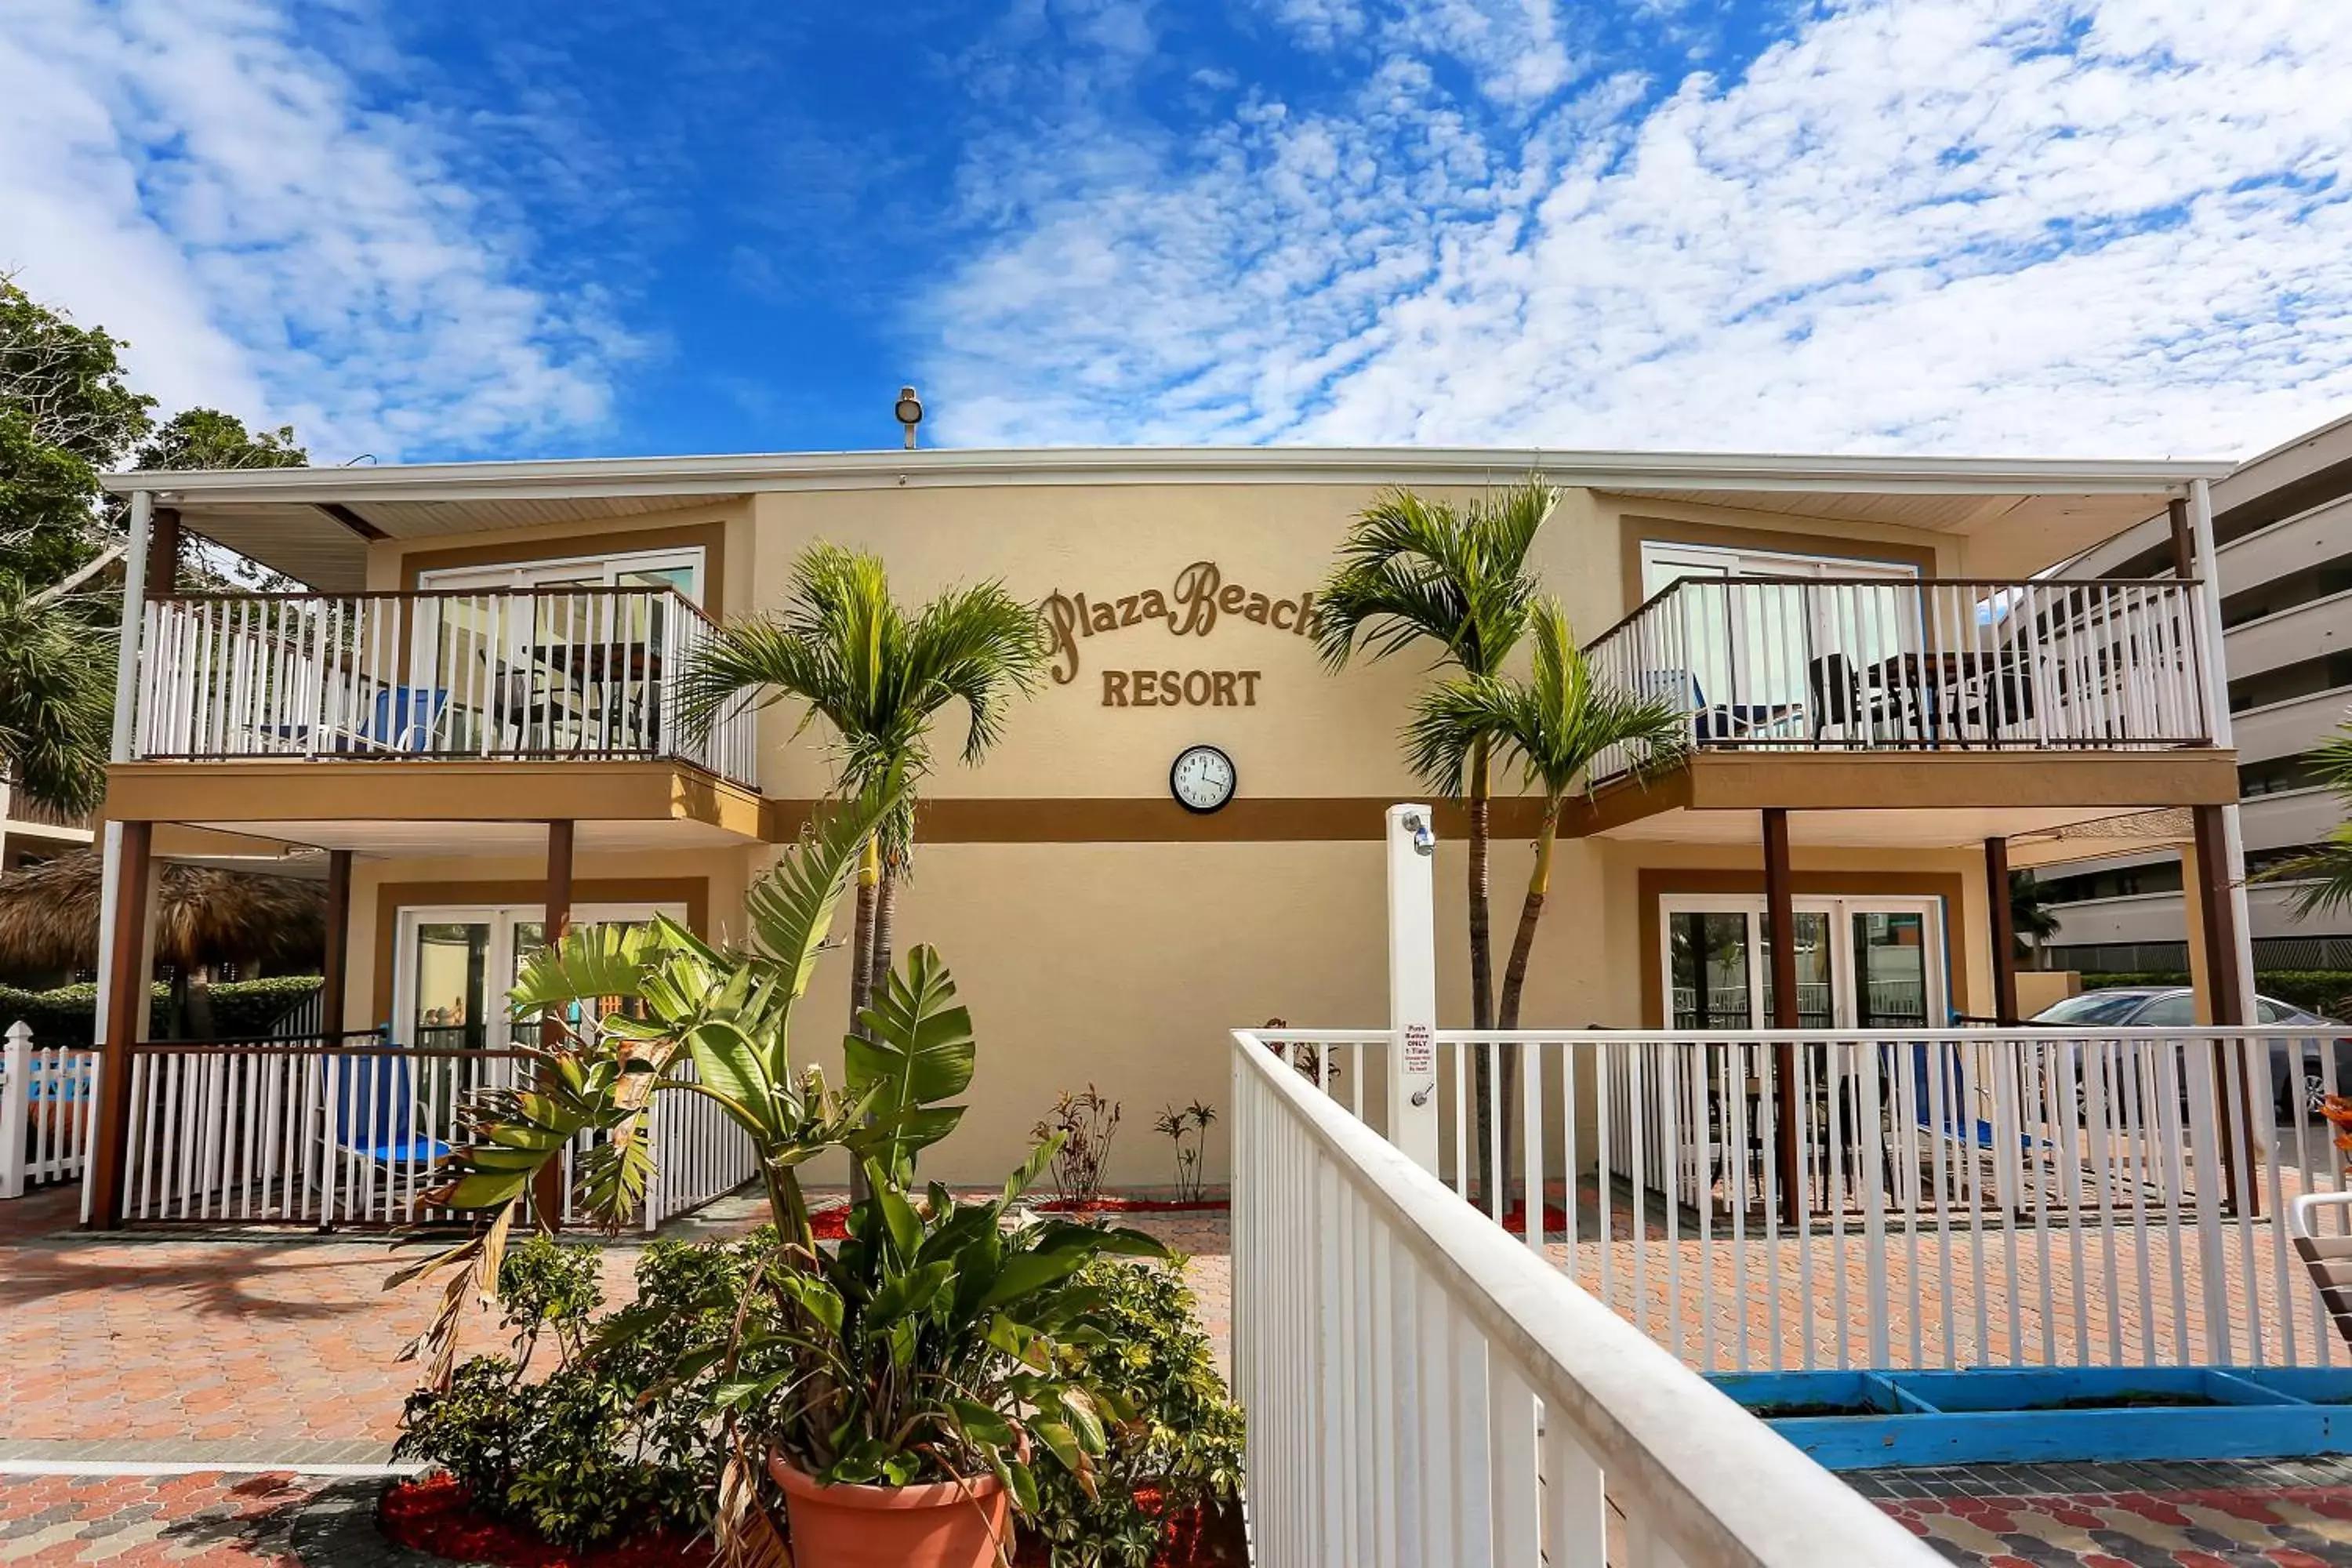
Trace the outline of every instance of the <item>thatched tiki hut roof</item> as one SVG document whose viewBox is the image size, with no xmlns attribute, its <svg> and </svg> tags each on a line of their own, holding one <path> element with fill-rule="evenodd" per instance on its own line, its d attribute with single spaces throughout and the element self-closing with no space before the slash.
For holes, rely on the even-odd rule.
<svg viewBox="0 0 2352 1568">
<path fill-rule="evenodd" d="M 163 870 L 156 921 L 156 960 L 183 972 L 198 965 L 259 961 L 281 967 L 317 963 L 323 954 L 326 898 L 324 884 L 291 878 L 166 862 Z M 0 971 L 93 969 L 98 965 L 102 863 L 96 850 L 70 852 L 0 879 Z"/>
</svg>

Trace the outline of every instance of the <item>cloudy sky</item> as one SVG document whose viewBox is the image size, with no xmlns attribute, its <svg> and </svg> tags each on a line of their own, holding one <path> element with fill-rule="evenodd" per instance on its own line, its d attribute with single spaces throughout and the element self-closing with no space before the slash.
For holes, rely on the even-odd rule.
<svg viewBox="0 0 2352 1568">
<path fill-rule="evenodd" d="M 570 0 L 31 0 L 0 29 L 0 264 L 37 296 L 130 339 L 137 379 L 170 405 L 205 403 L 299 427 L 321 459 L 846 448 L 889 443 L 895 387 L 920 384 L 939 442 L 1440 442 L 1687 448 L 2132 456 L 2246 454 L 2352 408 L 2352 5 L 2340 0 L 1035 0 L 581 5 Z"/>
</svg>

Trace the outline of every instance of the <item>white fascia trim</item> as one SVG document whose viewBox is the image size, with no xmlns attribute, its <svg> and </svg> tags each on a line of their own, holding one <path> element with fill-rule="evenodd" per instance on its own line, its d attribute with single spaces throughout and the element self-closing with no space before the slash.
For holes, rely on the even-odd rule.
<svg viewBox="0 0 2352 1568">
<path fill-rule="evenodd" d="M 1444 447 L 1068 447 L 638 458 L 240 470 L 132 471 L 101 477 L 114 494 L 143 489 L 215 502 L 300 504 L 333 501 L 514 500 L 562 496 L 717 495 L 751 491 L 1006 484 L 1212 483 L 1381 483 L 1406 478 L 1506 484 L 1536 471 L 1557 483 L 1601 489 L 1746 489 L 1938 494 L 2158 494 L 2230 472 L 2231 465 L 2216 461 L 2018 459 L 1595 452 Z"/>
</svg>

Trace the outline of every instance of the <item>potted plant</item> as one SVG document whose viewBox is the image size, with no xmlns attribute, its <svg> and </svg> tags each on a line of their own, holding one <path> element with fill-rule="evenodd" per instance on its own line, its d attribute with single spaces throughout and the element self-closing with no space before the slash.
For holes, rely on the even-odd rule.
<svg viewBox="0 0 2352 1568">
<path fill-rule="evenodd" d="M 440 1314 L 408 1353 L 433 1350 L 433 1386 L 448 1387 L 465 1305 L 489 1291 L 536 1173 L 585 1135 L 593 1135 L 574 1163 L 581 1211 L 614 1228 L 635 1212 L 657 1158 L 645 1111 L 656 1093 L 690 1093 L 710 1100 L 754 1142 L 776 1237 L 745 1285 L 728 1284 L 724 1333 L 697 1338 L 677 1359 L 680 1381 L 719 1369 L 722 1434 L 716 1531 L 730 1563 L 832 1568 L 882 1561 L 973 1567 L 1010 1555 L 1009 1508 L 1036 1509 L 1035 1461 L 1049 1456 L 1089 1491 L 1109 1424 L 1129 1418 L 1124 1405 L 1078 1374 L 1084 1347 L 1103 1343 L 1097 1292 L 1072 1286 L 1070 1276 L 1102 1255 L 1166 1256 L 1153 1237 L 1059 1220 L 1014 1223 L 1007 1212 L 1060 1152 L 1059 1138 L 1045 1139 L 994 1199 L 961 1205 L 940 1185 L 914 1194 L 915 1155 L 958 1125 L 976 1053 L 969 1016 L 937 952 L 919 945 L 880 985 L 844 1044 L 844 1086 L 791 1060 L 790 1026 L 860 848 L 904 796 L 895 772 L 815 826 L 749 896 L 750 949 L 722 952 L 666 919 L 638 931 L 581 931 L 532 962 L 512 994 L 517 1016 L 594 1016 L 599 1002 L 633 1004 L 541 1049 L 531 1089 L 487 1091 L 469 1110 L 469 1140 L 446 1159 L 434 1203 L 487 1215 L 467 1241 L 395 1274 L 393 1282 L 449 1270 Z M 797 1173 L 809 1160 L 845 1150 L 866 1179 L 839 1245 L 818 1242 Z M 795 1540 L 789 1560 L 757 1482 L 763 1468 L 783 1490 Z M 609 1319 L 597 1342 L 605 1346 L 646 1330 L 643 1313 Z"/>
<path fill-rule="evenodd" d="M 884 1564 L 973 1568 L 1011 1557 L 1010 1510 L 1037 1511 L 1036 1462 L 1058 1463 L 1090 1497 L 1111 1426 L 1134 1420 L 1134 1410 L 1085 1376 L 1083 1350 L 1105 1343 L 1101 1290 L 1073 1282 L 1081 1268 L 1104 1255 L 1165 1256 L 1151 1237 L 1057 1219 L 1017 1220 L 1007 1212 L 1051 1160 L 1057 1140 L 1045 1140 L 994 1198 L 961 1204 L 937 1184 L 918 1199 L 886 1161 L 866 1157 L 866 1191 L 849 1214 L 846 1237 L 832 1249 L 785 1245 L 745 1300 L 741 1331 L 725 1349 L 734 1441 L 758 1448 L 786 1500 L 795 1559 L 812 1568 L 880 1568 Z"/>
</svg>

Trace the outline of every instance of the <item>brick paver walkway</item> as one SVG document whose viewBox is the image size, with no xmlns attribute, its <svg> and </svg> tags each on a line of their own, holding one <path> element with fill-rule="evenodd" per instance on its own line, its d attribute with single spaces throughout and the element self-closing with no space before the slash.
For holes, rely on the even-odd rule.
<svg viewBox="0 0 2352 1568">
<path fill-rule="evenodd" d="M 200 1568 L 297 1563 L 288 1542 L 296 1506 L 309 1498 L 318 1485 L 286 1474 L 233 1475 L 211 1473 L 154 1478 L 0 1476 L 0 1563 L 36 1565 L 107 1563 L 120 1568 L 163 1563 L 193 1564 Z"/>
</svg>

